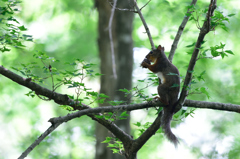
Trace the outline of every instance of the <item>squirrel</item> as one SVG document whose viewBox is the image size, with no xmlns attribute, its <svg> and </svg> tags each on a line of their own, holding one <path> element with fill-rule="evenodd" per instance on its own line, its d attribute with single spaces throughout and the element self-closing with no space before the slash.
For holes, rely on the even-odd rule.
<svg viewBox="0 0 240 159">
<path fill-rule="evenodd" d="M 158 76 L 159 80 L 158 93 L 160 97 L 161 98 L 157 97 L 161 102 L 167 106 L 163 108 L 163 115 L 161 120 L 162 126 L 163 129 L 166 136 L 175 146 L 176 148 L 179 143 L 179 141 L 176 136 L 172 133 L 170 125 L 171 124 L 172 116 L 174 115 L 174 111 L 178 101 L 178 96 L 180 88 L 180 81 L 179 72 L 176 66 L 175 66 L 169 61 L 164 52 L 164 48 L 159 45 L 158 48 L 151 51 L 147 54 L 141 65 L 143 68 L 147 68 Z M 150 65 L 152 61 L 154 64 Z"/>
</svg>

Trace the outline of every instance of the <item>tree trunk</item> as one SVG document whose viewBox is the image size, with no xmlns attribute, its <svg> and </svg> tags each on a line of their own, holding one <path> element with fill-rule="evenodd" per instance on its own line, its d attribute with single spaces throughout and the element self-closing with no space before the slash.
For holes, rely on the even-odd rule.
<svg viewBox="0 0 240 159">
<path fill-rule="evenodd" d="M 101 61 L 101 65 L 100 67 L 102 76 L 101 77 L 101 87 L 100 92 L 110 96 L 110 100 L 122 100 L 127 101 L 131 100 L 125 97 L 123 92 L 117 91 L 120 89 L 131 89 L 132 85 L 133 54 L 132 28 L 133 18 L 133 13 L 129 12 L 115 11 L 115 13 L 112 24 L 112 31 L 114 46 L 116 68 L 117 76 L 116 80 L 113 75 L 110 44 L 108 26 L 109 20 L 111 13 L 111 7 L 107 0 L 96 0 L 96 6 L 98 10 L 99 15 L 98 26 L 98 31 L 99 35 L 98 40 L 99 50 L 99 54 Z M 117 154 L 112 154 L 112 151 L 106 147 L 108 145 L 100 143 L 108 136 L 111 136 L 104 127 L 98 124 L 96 126 L 96 141 L 97 139 L 96 148 L 96 159 L 121 159 L 125 157 Z M 120 120 L 115 123 L 123 130 L 128 133 L 130 133 L 129 117 L 127 120 Z M 119 0 L 116 7 L 123 8 L 129 8 L 129 0 Z"/>
</svg>

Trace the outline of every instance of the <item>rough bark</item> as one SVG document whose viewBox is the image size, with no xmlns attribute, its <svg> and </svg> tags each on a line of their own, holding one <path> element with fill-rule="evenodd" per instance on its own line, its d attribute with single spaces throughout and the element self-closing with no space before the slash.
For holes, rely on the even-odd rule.
<svg viewBox="0 0 240 159">
<path fill-rule="evenodd" d="M 101 60 L 100 69 L 102 74 L 105 74 L 101 78 L 101 84 L 100 93 L 103 93 L 109 96 L 111 98 L 108 100 L 122 100 L 127 101 L 123 93 L 118 91 L 120 89 L 131 89 L 132 76 L 133 58 L 133 47 L 132 32 L 133 12 L 126 12 L 116 11 L 112 23 L 112 35 L 114 47 L 117 78 L 114 78 L 112 69 L 111 50 L 108 28 L 109 19 L 111 14 L 111 7 L 108 1 L 104 0 L 96 0 L 96 5 L 99 14 L 98 29 L 99 36 L 98 37 L 99 55 Z M 113 155 L 109 148 L 106 148 L 106 144 L 100 143 L 105 140 L 106 137 L 111 135 L 105 128 L 98 124 L 96 126 L 96 141 L 97 139 L 96 148 L 96 159 L 113 159 L 111 158 L 119 159 L 124 157 L 117 155 Z M 117 121 L 116 123 L 121 129 L 127 133 L 131 132 L 130 131 L 129 119 L 121 121 Z M 128 0 L 119 0 L 117 3 L 117 7 L 124 8 L 128 8 Z M 104 104 L 100 106 L 107 105 Z"/>
</svg>

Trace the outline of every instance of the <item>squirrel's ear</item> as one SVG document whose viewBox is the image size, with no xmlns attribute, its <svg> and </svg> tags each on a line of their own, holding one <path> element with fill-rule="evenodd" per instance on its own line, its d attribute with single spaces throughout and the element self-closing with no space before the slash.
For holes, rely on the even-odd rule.
<svg viewBox="0 0 240 159">
<path fill-rule="evenodd" d="M 163 48 L 160 44 L 157 49 L 157 50 L 165 52 L 164 51 L 164 46 Z"/>
<path fill-rule="evenodd" d="M 157 50 L 160 50 L 161 52 L 161 48 L 162 48 L 160 44 L 157 48 Z"/>
</svg>

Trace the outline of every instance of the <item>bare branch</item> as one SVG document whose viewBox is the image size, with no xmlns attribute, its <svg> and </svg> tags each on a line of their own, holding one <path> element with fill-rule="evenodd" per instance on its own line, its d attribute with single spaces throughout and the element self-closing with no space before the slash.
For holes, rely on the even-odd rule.
<svg viewBox="0 0 240 159">
<path fill-rule="evenodd" d="M 41 133 L 41 137 L 40 135 L 37 140 L 35 140 L 33 144 L 32 144 L 20 155 L 18 159 L 24 159 L 36 146 L 40 144 L 41 140 L 42 142 L 43 140 L 44 139 L 59 126 L 61 123 L 56 123 L 58 124 L 51 125 L 42 135 Z"/>
<path fill-rule="evenodd" d="M 141 12 L 141 11 L 138 6 L 136 0 L 134 0 L 135 4 L 135 7 L 143 24 L 145 28 L 147 34 L 151 45 L 151 48 L 152 50 L 155 49 L 155 48 L 152 38 L 150 31 L 144 18 Z"/>
<path fill-rule="evenodd" d="M 139 9 L 141 10 L 146 6 L 148 5 L 148 2 L 149 4 L 151 0 L 149 0 L 144 6 Z"/>
<path fill-rule="evenodd" d="M 123 11 L 127 11 L 131 12 L 138 13 L 135 9 L 121 8 L 119 8 L 115 7 L 116 10 Z M 145 5 L 140 8 L 141 11 L 145 6 L 149 5 L 147 4 L 150 3 L 151 0 L 149 0 Z M 108 1 L 111 7 L 112 6 L 113 8 L 113 4 L 109 1 Z M 129 4 L 130 6 L 130 3 Z M 133 8 L 134 8 L 134 7 L 133 6 Z"/>
<path fill-rule="evenodd" d="M 114 15 L 117 2 L 117 0 L 112 0 L 114 1 L 113 6 L 111 10 L 111 14 L 110 16 L 108 28 L 109 30 L 109 36 L 111 49 L 112 59 L 112 63 L 113 75 L 115 79 L 117 79 L 116 66 L 115 60 L 114 47 L 112 35 L 112 23 Z"/>
<path fill-rule="evenodd" d="M 191 107 L 200 108 L 209 109 L 220 110 L 229 111 L 233 112 L 240 113 L 240 105 L 230 104 L 221 103 L 213 102 L 199 101 L 189 100 L 185 100 L 184 105 L 184 106 Z"/>
<path fill-rule="evenodd" d="M 173 58 L 174 55 L 177 48 L 178 43 L 184 29 L 190 17 L 190 16 L 185 15 L 185 16 L 180 26 L 179 27 L 178 31 L 173 42 L 170 52 L 168 59 L 172 62 Z M 192 0 L 191 5 L 195 5 L 197 1 L 198 0 Z M 187 13 L 191 13 L 189 10 L 189 8 L 187 12 Z"/>
<path fill-rule="evenodd" d="M 135 6 L 135 7 L 137 11 L 136 11 L 133 9 L 128 9 L 116 8 L 116 6 L 114 6 L 115 2 L 115 0 L 114 0 L 114 4 L 113 4 L 109 2 L 109 3 L 112 7 L 112 14 L 113 12 L 113 8 L 114 10 L 116 9 L 122 11 L 130 11 L 136 13 L 138 13 L 141 20 L 143 24 L 149 39 L 151 46 L 152 50 L 155 49 L 155 48 L 151 35 L 150 31 L 144 18 L 141 12 L 141 9 L 143 9 L 146 5 L 147 7 L 148 3 L 152 0 L 150 0 L 140 9 L 139 8 L 137 4 L 136 0 L 134 0 Z"/>
</svg>

